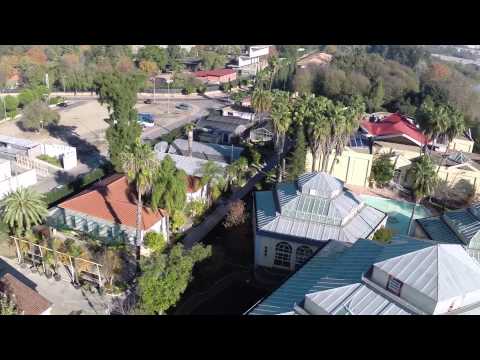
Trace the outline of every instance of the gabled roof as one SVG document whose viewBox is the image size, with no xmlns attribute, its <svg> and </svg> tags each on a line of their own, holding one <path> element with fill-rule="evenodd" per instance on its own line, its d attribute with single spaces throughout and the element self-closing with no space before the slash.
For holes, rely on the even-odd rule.
<svg viewBox="0 0 480 360">
<path fill-rule="evenodd" d="M 208 162 L 207 160 L 199 159 L 198 158 L 179 155 L 160 152 L 156 152 L 156 156 L 158 160 L 163 160 L 167 155 L 174 161 L 177 168 L 185 171 L 187 175 L 195 176 L 200 177 L 203 175 L 201 170 L 203 165 Z M 222 162 L 214 161 L 219 167 L 225 168 L 228 164 Z"/>
<path fill-rule="evenodd" d="M 427 138 L 416 126 L 412 124 L 402 116 L 396 113 L 394 113 L 377 122 L 373 122 L 366 118 L 361 122 L 360 126 L 371 135 L 380 138 L 398 136 L 406 137 L 415 143 L 419 146 L 422 146 L 430 142 Z"/>
<path fill-rule="evenodd" d="M 355 284 L 360 282 L 363 274 L 367 272 L 374 263 L 378 262 L 432 246 L 431 242 L 423 241 L 402 236 L 396 236 L 389 245 L 384 245 L 371 240 L 360 239 L 350 247 L 344 247 L 339 251 L 325 255 L 324 252 L 330 244 L 335 244 L 335 242 L 330 242 L 313 256 L 275 291 L 255 306 L 249 313 L 253 315 L 263 315 L 284 313 L 292 310 L 295 303 L 300 304 L 303 300 L 305 295 L 324 290 L 339 288 L 343 286 Z"/>
<path fill-rule="evenodd" d="M 59 204 L 58 207 L 71 210 L 90 216 L 106 220 L 110 222 L 131 227 L 136 227 L 136 213 L 137 209 L 136 198 L 128 183 L 127 178 L 121 174 L 116 174 L 98 182 L 88 189 L 69 199 Z M 143 206 L 141 227 L 144 231 L 149 229 L 167 214 L 164 210 L 155 211 Z"/>
<path fill-rule="evenodd" d="M 52 304 L 44 297 L 37 292 L 26 285 L 11 274 L 7 273 L 0 278 L 0 292 L 5 293 L 16 306 L 19 312 L 24 315 L 40 315 L 49 309 Z"/>
<path fill-rule="evenodd" d="M 192 156 L 205 160 L 221 161 L 227 163 L 237 160 L 240 156 L 244 149 L 240 147 L 201 142 L 193 141 L 192 144 Z M 177 139 L 169 146 L 168 153 L 173 154 L 188 156 L 188 140 L 184 139 Z"/>
</svg>

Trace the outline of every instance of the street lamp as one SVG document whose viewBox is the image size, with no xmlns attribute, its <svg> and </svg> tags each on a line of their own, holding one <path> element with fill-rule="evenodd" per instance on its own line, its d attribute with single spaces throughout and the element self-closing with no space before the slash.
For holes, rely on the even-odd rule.
<svg viewBox="0 0 480 360">
<path fill-rule="evenodd" d="M 169 114 L 169 105 L 170 101 L 169 84 L 174 81 L 170 79 L 168 79 L 166 80 L 167 84 L 167 94 L 168 92 L 167 101 L 167 114 Z"/>
</svg>

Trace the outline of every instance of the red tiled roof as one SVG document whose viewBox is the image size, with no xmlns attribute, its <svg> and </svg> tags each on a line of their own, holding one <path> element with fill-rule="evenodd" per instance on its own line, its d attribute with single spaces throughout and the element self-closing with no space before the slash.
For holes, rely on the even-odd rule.
<svg viewBox="0 0 480 360">
<path fill-rule="evenodd" d="M 368 118 L 365 118 L 361 123 L 361 127 L 366 130 L 370 134 L 374 136 L 401 135 L 399 136 L 405 135 L 413 139 L 421 144 L 425 144 L 430 142 L 426 136 L 418 129 L 401 115 L 396 113 L 388 116 L 378 122 L 370 122 Z"/>
<path fill-rule="evenodd" d="M 236 72 L 236 70 L 232 69 L 213 69 L 215 70 L 199 71 L 195 72 L 192 74 L 196 77 L 205 77 L 210 76 L 215 77 L 219 77 L 232 74 Z"/>
<path fill-rule="evenodd" d="M 119 174 L 115 174 L 102 181 L 98 182 L 92 187 L 82 192 L 76 196 L 57 205 L 62 208 L 68 209 L 119 224 L 131 227 L 136 227 L 136 213 L 137 207 L 136 202 L 136 198 L 129 185 L 126 176 Z M 155 212 L 147 207 L 143 207 L 142 222 L 141 226 L 143 230 L 148 230 L 165 216 L 166 212 L 161 209 Z"/>
<path fill-rule="evenodd" d="M 52 304 L 45 298 L 37 292 L 29 287 L 9 273 L 6 273 L 0 280 L 0 291 L 6 294 L 16 306 L 20 313 L 26 315 L 40 315 L 50 308 Z"/>
</svg>

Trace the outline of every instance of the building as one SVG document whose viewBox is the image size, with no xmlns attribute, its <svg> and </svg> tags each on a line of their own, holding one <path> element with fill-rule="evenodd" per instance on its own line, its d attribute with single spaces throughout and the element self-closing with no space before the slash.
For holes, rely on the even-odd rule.
<svg viewBox="0 0 480 360">
<path fill-rule="evenodd" d="M 325 66 L 329 64 L 333 58 L 332 55 L 322 52 L 315 52 L 304 56 L 297 60 L 296 66 L 299 68 L 303 69 L 309 66 Z"/>
<path fill-rule="evenodd" d="M 5 273 L 0 279 L 0 292 L 6 295 L 15 305 L 18 312 L 22 315 L 50 315 L 53 304 L 37 292 L 26 285 L 10 273 Z"/>
<path fill-rule="evenodd" d="M 239 139 L 245 135 L 248 129 L 254 125 L 252 121 L 238 117 L 232 116 L 225 116 L 211 115 L 197 121 L 197 130 L 196 135 L 199 141 L 203 142 L 227 145 L 238 143 Z"/>
<path fill-rule="evenodd" d="M 342 247 L 334 242 L 330 243 L 317 253 L 302 267 L 269 296 L 259 302 L 247 313 L 253 315 L 270 315 L 274 314 L 297 315 L 428 315 L 451 314 L 480 314 L 480 264 L 466 253 L 462 245 L 433 243 L 403 236 L 395 236 L 391 243 L 386 245 L 369 240 L 361 239 L 350 247 Z"/>
<path fill-rule="evenodd" d="M 414 145 L 422 147 L 431 142 L 422 132 L 412 119 L 410 119 L 400 114 L 394 113 L 381 118 L 376 115 L 373 115 L 368 118 L 364 118 L 360 124 L 360 129 L 368 137 L 372 137 L 376 140 L 381 140 L 396 143 L 410 145 Z"/>
<path fill-rule="evenodd" d="M 356 135 L 352 137 L 340 156 L 336 156 L 335 149 L 331 154 L 327 162 L 327 171 L 333 170 L 332 175 L 349 185 L 361 186 L 365 187 L 368 186 L 373 159 L 373 156 L 370 151 L 370 143 L 368 138 L 362 135 Z M 313 165 L 313 157 L 310 149 L 307 149 L 305 168 L 306 171 L 312 171 L 314 165 L 314 169 L 320 169 L 323 160 L 323 156 L 319 156 L 316 163 Z"/>
<path fill-rule="evenodd" d="M 235 69 L 239 71 L 241 75 L 256 75 L 257 72 L 263 69 L 268 66 L 268 58 L 270 54 L 271 49 L 271 45 L 260 45 L 256 46 L 250 46 L 243 54 L 239 56 L 228 66 Z"/>
<path fill-rule="evenodd" d="M 251 130 L 249 136 L 250 141 L 255 143 L 258 142 L 262 143 L 272 141 L 274 137 L 274 133 L 272 121 L 266 120 L 256 124 Z M 310 171 L 311 167 L 308 169 L 306 169 L 306 171 Z"/>
<path fill-rule="evenodd" d="M 354 243 L 360 238 L 371 238 L 376 230 L 385 225 L 387 218 L 386 214 L 372 207 L 368 206 L 353 193 L 344 188 L 344 183 L 336 178 L 322 172 L 304 173 L 294 182 L 276 184 L 274 191 L 256 191 L 254 197 L 255 215 L 254 219 L 255 239 L 255 265 L 270 268 L 277 268 L 285 270 L 293 270 L 297 268 L 318 249 L 322 247 L 331 239 L 350 244 Z"/>
<path fill-rule="evenodd" d="M 61 162 L 63 170 L 69 170 L 77 166 L 77 158 L 76 149 L 73 147 L 55 144 L 43 144 L 33 141 L 2 135 L 0 135 L 0 155 L 16 158 L 20 157 L 31 160 L 34 164 L 30 165 L 33 167 L 38 163 L 42 165 L 51 167 L 52 165 L 39 159 L 39 156 L 45 155 L 56 158 Z"/>
<path fill-rule="evenodd" d="M 193 157 L 171 154 L 163 152 L 158 152 L 157 150 L 156 155 L 157 159 L 161 161 L 167 156 L 168 156 L 175 162 L 176 168 L 185 171 L 187 175 L 192 176 L 198 177 L 202 178 L 202 168 L 209 160 L 200 159 Z M 229 164 L 222 162 L 214 161 L 219 167 L 224 168 Z"/>
<path fill-rule="evenodd" d="M 107 242 L 120 241 L 134 245 L 136 238 L 136 219 L 137 207 L 134 189 L 129 185 L 126 177 L 120 174 L 116 174 L 98 182 L 86 190 L 63 202 L 51 209 L 48 219 L 48 224 L 55 228 L 61 228 L 65 226 L 90 234 Z M 162 209 L 155 211 L 145 206 L 142 210 L 142 221 L 141 225 L 142 245 L 145 233 L 152 231 L 163 234 L 167 239 L 168 214 Z"/>
<path fill-rule="evenodd" d="M 207 84 L 219 84 L 231 82 L 236 80 L 237 74 L 236 70 L 232 69 L 215 69 L 213 70 L 198 71 L 193 73 L 193 76 Z"/>
<path fill-rule="evenodd" d="M 37 184 L 37 173 L 35 169 L 24 169 L 20 168 L 13 162 L 7 159 L 0 158 L 0 199 L 7 195 L 9 193 L 15 191 L 19 188 L 23 187 L 24 188 Z"/>
<path fill-rule="evenodd" d="M 194 141 L 192 143 L 192 157 L 205 160 L 210 160 L 229 164 L 239 159 L 244 149 L 244 148 L 231 145 L 223 145 L 211 143 L 205 143 Z M 189 156 L 189 149 L 188 140 L 184 139 L 176 139 L 168 146 L 168 150 L 164 151 L 170 154 Z M 165 143 L 160 143 L 162 144 L 155 147 L 158 151 L 165 149 Z"/>
<path fill-rule="evenodd" d="M 233 106 L 228 106 L 224 107 L 221 109 L 222 113 L 222 116 L 231 116 L 238 117 L 249 120 L 250 121 L 254 121 L 255 119 L 255 113 L 251 107 L 232 105 Z"/>
</svg>

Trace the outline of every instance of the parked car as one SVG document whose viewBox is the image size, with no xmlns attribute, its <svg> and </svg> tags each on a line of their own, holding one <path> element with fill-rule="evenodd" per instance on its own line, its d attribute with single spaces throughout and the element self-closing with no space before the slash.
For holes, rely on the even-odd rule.
<svg viewBox="0 0 480 360">
<path fill-rule="evenodd" d="M 146 99 L 144 102 L 144 104 L 152 104 L 153 102 L 153 100 L 151 99 Z"/>
<path fill-rule="evenodd" d="M 56 105 L 59 107 L 66 107 L 70 105 L 68 101 L 64 101 L 59 103 Z"/>
<path fill-rule="evenodd" d="M 176 108 L 180 110 L 191 110 L 192 108 L 193 107 L 189 104 L 183 103 L 181 103 L 176 105 Z"/>
</svg>

